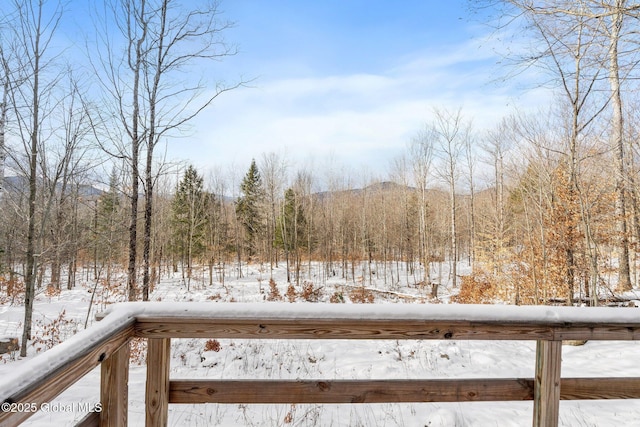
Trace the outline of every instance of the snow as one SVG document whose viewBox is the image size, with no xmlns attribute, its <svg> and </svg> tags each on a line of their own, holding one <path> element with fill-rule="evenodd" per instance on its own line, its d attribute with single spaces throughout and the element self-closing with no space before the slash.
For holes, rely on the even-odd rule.
<svg viewBox="0 0 640 427">
<path fill-rule="evenodd" d="M 78 356 L 87 353 L 98 342 L 109 336 L 115 331 L 134 323 L 134 317 L 125 313 L 118 313 L 118 316 L 112 316 L 104 322 L 95 324 L 90 328 L 82 331 L 49 350 L 39 354 L 28 363 L 17 366 L 9 372 L 3 374 L 0 384 L 0 402 L 26 388 L 29 384 L 33 384 L 45 378 L 49 372 L 59 368 Z"/>
<path fill-rule="evenodd" d="M 345 320 L 366 319 L 389 320 L 451 320 L 481 322 L 501 322 L 508 323 L 529 322 L 559 325 L 570 323 L 589 323 L 640 324 L 640 310 L 634 308 L 592 307 L 570 307 L 487 305 L 443 305 L 374 304 L 350 305 L 318 303 L 311 304 L 271 303 L 218 303 L 214 306 L 209 302 L 170 303 L 164 302 L 134 302 L 120 304 L 111 307 L 104 314 L 134 316 L 140 319 L 156 317 L 201 317 L 211 319 L 223 319 L 258 318 L 267 320 L 272 319 L 341 319 Z"/>
<path fill-rule="evenodd" d="M 75 353 L 81 354 L 116 328 L 126 327 L 136 318 L 203 316 L 209 318 L 253 318 L 257 315 L 266 320 L 282 317 L 300 319 L 336 318 L 341 319 L 454 319 L 472 321 L 567 323 L 609 322 L 623 325 L 640 322 L 640 312 L 632 308 L 597 308 L 478 306 L 443 304 L 402 303 L 376 294 L 376 304 L 327 304 L 328 298 L 336 290 L 347 292 L 349 283 L 337 277 L 322 285 L 324 296 L 320 303 L 265 302 L 269 289 L 266 270 L 252 265 L 243 278 L 207 285 L 192 283 L 189 293 L 179 278 L 165 279 L 152 293 L 153 303 L 110 303 L 124 301 L 124 293 L 98 289 L 95 308 L 88 310 L 92 282 L 50 298 L 41 294 L 36 298 L 34 321 L 36 335 L 63 313 L 80 332 L 72 336 L 63 336 L 64 343 L 38 354 L 32 346 L 26 359 L 4 355 L 0 358 L 0 395 L 3 399 L 26 386 L 27 381 L 42 379 L 49 370 L 62 365 Z M 172 339 L 171 378 L 275 379 L 492 378 L 530 378 L 534 375 L 535 341 L 393 340 L 264 340 L 220 339 L 218 351 L 205 351 L 205 339 Z M 530 426 L 532 417 L 532 402 L 447 403 L 352 405 L 170 405 L 169 426 L 215 426 L 285 425 L 300 426 Z M 563 346 L 562 374 L 566 377 L 640 377 L 639 342 L 591 341 L 581 347 Z M 613 400 L 609 401 L 561 401 L 560 426 L 605 426 L 635 425 L 640 416 L 640 400 Z M 133 342 L 134 355 L 129 378 L 129 426 L 144 425 L 144 384 L 146 372 L 139 343 Z M 82 402 L 93 404 L 99 401 L 100 368 L 96 368 L 54 401 L 65 404 Z M 85 415 L 77 412 L 40 412 L 24 422 L 26 426 L 73 425 Z M 22 307 L 16 304 L 0 306 L 0 337 L 20 336 Z M 419 303 L 427 299 L 423 291 L 408 287 L 405 282 L 391 293 L 413 296 Z M 286 292 L 284 268 L 273 271 L 281 296 Z M 379 278 L 368 286 L 375 290 L 387 290 Z M 98 311 L 108 313 L 99 323 L 92 320 Z M 447 301 L 450 290 L 442 286 L 442 302 Z M 90 329 L 81 330 L 89 312 Z"/>
</svg>

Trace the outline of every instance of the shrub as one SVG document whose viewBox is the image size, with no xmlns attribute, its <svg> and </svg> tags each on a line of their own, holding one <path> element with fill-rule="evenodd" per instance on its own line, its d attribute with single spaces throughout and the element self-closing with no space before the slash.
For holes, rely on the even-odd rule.
<svg viewBox="0 0 640 427">
<path fill-rule="evenodd" d="M 44 294 L 49 298 L 50 302 L 52 298 L 56 296 L 59 296 L 61 292 L 60 288 L 55 286 L 52 284 L 48 284 L 46 288 Z"/>
<path fill-rule="evenodd" d="M 210 351 L 219 352 L 221 349 L 221 345 L 219 341 L 215 339 L 210 339 L 206 341 L 205 346 L 205 351 Z"/>
<path fill-rule="evenodd" d="M 15 303 L 20 304 L 24 304 L 24 297 L 25 291 L 24 282 L 21 281 L 15 278 L 10 278 L 8 279 L 4 276 L 0 276 L 0 305 L 9 304 L 13 305 Z"/>
<path fill-rule="evenodd" d="M 330 302 L 333 303 L 343 303 L 345 302 L 343 293 L 339 291 L 335 291 L 333 295 L 330 298 Z"/>
<path fill-rule="evenodd" d="M 363 287 L 359 287 L 351 291 L 349 295 L 350 300 L 354 303 L 373 303 L 375 298 L 373 293 L 367 289 Z"/>
<path fill-rule="evenodd" d="M 61 343 L 77 332 L 78 327 L 77 322 L 73 319 L 66 318 L 66 312 L 64 309 L 58 316 L 57 318 L 46 324 L 41 320 L 33 320 L 36 327 L 35 329 L 40 329 L 41 333 L 33 338 L 32 344 L 36 351 L 37 352 L 49 349 Z"/>
<path fill-rule="evenodd" d="M 487 275 L 482 273 L 478 273 L 468 276 L 462 276 L 461 281 L 459 294 L 451 298 L 453 302 L 465 304 L 491 304 L 496 291 L 494 285 Z"/>
<path fill-rule="evenodd" d="M 290 283 L 288 286 L 286 294 L 285 294 L 289 302 L 291 303 L 295 302 L 296 298 L 297 298 L 297 294 L 294 286 Z"/>
<path fill-rule="evenodd" d="M 320 287 L 316 288 L 312 282 L 306 281 L 303 284 L 302 297 L 305 301 L 310 302 L 318 302 L 322 295 L 322 288 Z"/>
<path fill-rule="evenodd" d="M 282 300 L 282 296 L 281 296 L 276 283 L 272 277 L 269 282 L 270 290 L 269 294 L 267 298 L 268 301 L 278 301 Z"/>
</svg>

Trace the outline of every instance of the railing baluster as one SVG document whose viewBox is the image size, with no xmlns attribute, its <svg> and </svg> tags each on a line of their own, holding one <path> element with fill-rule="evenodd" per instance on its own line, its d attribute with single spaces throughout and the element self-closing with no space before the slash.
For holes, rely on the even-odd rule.
<svg viewBox="0 0 640 427">
<path fill-rule="evenodd" d="M 562 341 L 554 341 L 538 340 L 536 350 L 536 367 L 534 383 L 534 404 L 533 427 L 558 427 L 560 391 Z"/>
<path fill-rule="evenodd" d="M 115 427 L 127 425 L 128 393 L 129 359 L 130 355 L 130 346 L 128 341 L 101 363 L 101 398 L 102 410 L 100 413 L 100 427 Z"/>
<path fill-rule="evenodd" d="M 162 338 L 160 339 L 148 339 L 146 397 L 146 426 L 151 427 L 160 427 L 167 426 L 168 418 L 169 390 L 170 346 L 170 338 Z"/>
</svg>

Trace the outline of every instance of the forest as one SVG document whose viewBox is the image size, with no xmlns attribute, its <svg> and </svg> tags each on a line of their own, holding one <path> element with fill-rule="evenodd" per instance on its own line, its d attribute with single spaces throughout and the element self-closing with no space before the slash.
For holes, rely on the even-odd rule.
<svg viewBox="0 0 640 427">
<path fill-rule="evenodd" d="M 495 34 L 527 34 L 526 45 L 504 59 L 510 70 L 536 68 L 541 81 L 534 84 L 554 89 L 554 102 L 534 113 L 513 112 L 488 129 L 478 126 L 462 107 L 435 106 L 410 141 L 397 141 L 406 147 L 402 156 L 389 160 L 388 171 L 372 173 L 306 167 L 291 163 L 283 153 L 250 153 L 255 159 L 242 171 L 199 171 L 186 160 L 177 164 L 166 161 L 162 151 L 195 117 L 225 93 L 248 85 L 244 80 L 228 83 L 194 80 L 183 70 L 236 55 L 238 50 L 222 37 L 230 26 L 216 4 L 181 5 L 172 0 L 112 0 L 92 9 L 92 32 L 81 47 L 57 35 L 67 18 L 67 5 L 53 1 L 11 0 L 0 15 L 0 183 L 0 295 L 5 302 L 22 301 L 25 307 L 24 344 L 30 335 L 30 310 L 36 293 L 74 288 L 79 281 L 98 281 L 121 287 L 129 300 L 148 300 L 153 287 L 169 272 L 179 272 L 188 287 L 197 271 L 207 271 L 205 282 L 224 282 L 225 266 L 233 265 L 238 277 L 246 264 L 262 264 L 267 268 L 286 263 L 288 281 L 300 286 L 313 263 L 321 265 L 324 278 L 338 276 L 363 286 L 378 274 L 392 290 L 403 270 L 435 300 L 441 285 L 460 289 L 457 302 L 474 303 L 598 305 L 607 300 L 618 300 L 637 285 L 640 232 L 639 146 L 640 118 L 637 113 L 638 19 L 640 6 L 624 0 L 478 2 L 496 7 Z M 85 55 L 84 67 L 73 66 L 79 54 Z"/>
</svg>

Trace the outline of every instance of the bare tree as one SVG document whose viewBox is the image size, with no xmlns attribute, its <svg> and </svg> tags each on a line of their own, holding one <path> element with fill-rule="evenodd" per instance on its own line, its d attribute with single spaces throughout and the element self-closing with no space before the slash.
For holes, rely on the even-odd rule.
<svg viewBox="0 0 640 427">
<path fill-rule="evenodd" d="M 103 112 L 98 110 L 98 117 L 92 118 L 95 135 L 101 147 L 115 159 L 124 160 L 129 164 L 129 226 L 127 294 L 130 301 L 135 300 L 137 295 L 136 283 L 138 247 L 137 247 L 140 182 L 139 160 L 144 137 L 144 130 L 141 123 L 141 100 L 143 92 L 143 67 L 146 60 L 146 49 L 149 15 L 147 11 L 147 1 L 113 0 L 102 4 L 103 8 L 96 12 L 95 46 L 89 46 L 91 64 L 104 92 Z M 124 46 L 120 47 L 117 40 L 124 40 Z"/>
<path fill-rule="evenodd" d="M 629 261 L 629 243 L 626 218 L 627 213 L 625 157 L 624 142 L 624 121 L 621 85 L 622 81 L 621 77 L 620 62 L 621 53 L 619 48 L 623 34 L 623 21 L 632 17 L 637 19 L 640 5 L 630 3 L 626 0 L 614 0 L 610 2 L 596 2 L 597 7 L 603 7 L 607 17 L 608 25 L 604 25 L 609 38 L 609 47 L 608 51 L 609 65 L 609 80 L 611 95 L 612 114 L 611 127 L 611 141 L 615 151 L 616 167 L 617 171 L 616 180 L 616 191 L 617 195 L 616 204 L 617 228 L 619 235 L 619 286 L 622 291 L 632 290 Z M 634 38 L 637 38 L 635 27 L 632 31 Z M 637 48 L 631 51 L 636 52 Z"/>
<path fill-rule="evenodd" d="M 482 147 L 488 154 L 494 170 L 494 182 L 495 226 L 492 234 L 494 238 L 490 250 L 490 255 L 493 260 L 494 268 L 499 264 L 498 260 L 502 256 L 506 240 L 505 201 L 505 157 L 507 152 L 515 140 L 511 124 L 514 120 L 504 119 L 492 130 L 486 134 Z"/>
<path fill-rule="evenodd" d="M 145 181 L 145 208 L 143 262 L 143 300 L 148 300 L 149 286 L 151 232 L 153 209 L 153 195 L 154 179 L 153 168 L 154 150 L 159 142 L 173 131 L 179 130 L 207 107 L 222 93 L 240 87 L 242 83 L 230 85 L 218 83 L 212 93 L 204 94 L 206 88 L 203 82 L 191 83 L 182 73 L 185 67 L 200 64 L 202 60 L 218 61 L 236 53 L 236 49 L 224 42 L 223 33 L 233 24 L 222 19 L 217 2 L 207 2 L 203 5 L 191 4 L 187 10 L 177 0 L 160 0 L 153 5 L 148 23 L 150 30 L 149 43 L 146 50 L 145 77 L 149 118 L 147 125 Z"/>
<path fill-rule="evenodd" d="M 433 171 L 431 170 L 433 158 L 434 145 L 438 139 L 438 135 L 435 128 L 433 126 L 424 128 L 410 143 L 409 150 L 412 163 L 414 181 L 418 190 L 420 199 L 419 210 L 419 232 L 421 260 L 424 269 L 423 282 L 425 285 L 431 283 L 430 275 L 431 263 L 431 250 L 429 246 L 428 229 L 429 225 L 427 216 L 428 206 L 428 187 Z M 437 296 L 437 283 L 432 290 L 433 297 Z"/>
<path fill-rule="evenodd" d="M 609 136 L 612 149 L 615 154 L 615 165 L 617 173 L 615 180 L 617 197 L 615 203 L 619 273 L 618 283 L 621 290 L 631 290 L 629 259 L 629 241 L 627 227 L 627 192 L 625 163 L 624 125 L 622 85 L 629 82 L 628 77 L 638 62 L 638 39 L 635 23 L 640 14 L 640 5 L 626 0 L 589 0 L 577 2 L 562 0 L 533 2 L 520 0 L 505 0 L 500 3 L 514 7 L 517 14 L 525 18 L 542 42 L 543 49 L 529 56 L 527 63 L 547 63 L 556 75 L 560 71 L 559 80 L 566 94 L 573 98 L 574 117 L 578 116 L 576 109 L 582 108 L 588 95 L 600 88 L 600 82 L 606 80 L 599 75 L 607 75 L 609 93 L 602 104 L 611 106 L 611 117 L 609 121 Z M 590 120 L 583 120 L 579 123 L 574 123 L 573 129 L 584 128 Z M 566 87 L 572 81 L 577 87 Z M 573 69 L 566 67 L 574 61 Z M 565 54 L 572 53 L 572 57 Z"/>
<path fill-rule="evenodd" d="M 458 257 L 457 228 L 458 222 L 457 209 L 457 186 L 461 171 L 458 163 L 464 147 L 465 136 L 468 132 L 469 125 L 464 122 L 461 109 L 454 111 L 435 109 L 433 127 L 437 135 L 436 145 L 437 143 L 436 153 L 440 160 L 440 164 L 437 172 L 447 185 L 449 194 L 450 248 L 450 258 L 452 287 L 457 287 L 457 265 Z"/>
<path fill-rule="evenodd" d="M 473 273 L 476 260 L 475 250 L 476 248 L 476 193 L 475 184 L 476 162 L 477 153 L 474 148 L 475 140 L 472 135 L 469 127 L 467 127 L 463 136 L 464 151 L 467 170 L 467 181 L 469 193 L 469 249 L 468 256 L 469 264 Z"/>
<path fill-rule="evenodd" d="M 279 196 L 282 192 L 288 168 L 286 158 L 274 152 L 270 152 L 262 155 L 260 165 L 261 176 L 263 177 L 266 196 L 266 202 L 269 207 L 267 214 L 267 223 L 266 236 L 268 243 L 267 255 L 270 263 L 270 275 L 273 271 L 274 263 L 277 263 L 277 254 L 274 250 L 274 245 L 276 230 L 276 224 Z"/>
<path fill-rule="evenodd" d="M 604 106 L 592 112 L 588 110 L 593 104 L 590 100 L 599 77 L 599 72 L 588 67 L 588 61 L 598 57 L 598 52 L 593 52 L 595 35 L 590 31 L 585 18 L 580 16 L 568 18 L 564 15 L 554 16 L 555 19 L 540 19 L 534 14 L 531 18 L 533 25 L 538 31 L 543 42 L 545 55 L 550 57 L 551 71 L 559 80 L 563 95 L 568 105 L 566 117 L 566 134 L 560 136 L 560 141 L 554 142 L 554 148 L 565 155 L 568 168 L 568 184 L 566 198 L 556 198 L 555 201 L 563 204 L 562 208 L 567 210 L 566 228 L 562 240 L 565 246 L 566 272 L 565 282 L 566 290 L 566 303 L 571 306 L 574 292 L 576 272 L 576 255 L 578 236 L 577 226 L 585 217 L 582 212 L 578 212 L 580 192 L 578 185 L 578 170 L 580 158 L 579 143 L 587 128 L 600 113 Z"/>
<path fill-rule="evenodd" d="M 216 269 L 217 276 L 217 280 L 224 285 L 225 277 L 224 267 L 226 262 L 226 252 L 231 247 L 228 220 L 225 205 L 226 188 L 227 184 L 226 181 L 219 170 L 215 170 L 210 176 L 208 180 L 208 190 L 211 201 L 209 204 L 208 220 L 209 258 L 209 283 L 213 286 L 214 268 Z"/>
<path fill-rule="evenodd" d="M 52 237 L 51 284 L 58 288 L 60 287 L 62 259 L 65 247 L 75 243 L 69 242 L 69 229 L 65 225 L 77 226 L 70 220 L 77 219 L 77 215 L 72 214 L 77 210 L 77 193 L 73 187 L 78 185 L 80 177 L 85 173 L 87 168 L 85 156 L 88 149 L 85 138 L 89 135 L 88 107 L 81 95 L 81 89 L 72 71 L 68 70 L 64 79 L 67 80 L 68 86 L 64 88 L 53 118 L 60 122 L 59 129 L 55 131 L 56 139 L 60 142 L 58 147 L 49 147 L 45 149 L 44 144 L 40 149 L 42 154 L 40 159 L 42 175 L 45 185 L 44 190 L 48 192 L 48 200 L 47 205 L 52 204 L 55 216 L 53 220 Z M 73 286 L 72 280 L 67 285 Z M 47 221 L 42 221 L 43 226 Z"/>
<path fill-rule="evenodd" d="M 38 238 L 36 227 L 38 219 L 36 213 L 38 163 L 43 117 L 47 117 L 44 109 L 50 107 L 44 102 L 56 83 L 56 73 L 44 74 L 51 68 L 53 55 L 48 56 L 51 42 L 62 18 L 62 8 L 60 3 L 54 3 L 53 8 L 45 7 L 45 0 L 35 2 L 15 0 L 10 5 L 15 11 L 15 19 L 12 24 L 11 38 L 22 53 L 16 57 L 17 68 L 21 73 L 20 85 L 11 88 L 11 101 L 15 110 L 17 126 L 28 160 L 28 195 L 27 232 L 25 273 L 25 317 L 21 347 L 21 356 L 26 357 L 27 342 L 31 339 L 31 326 L 38 252 L 36 247 Z"/>
<path fill-rule="evenodd" d="M 231 85 L 217 83 L 214 89 L 207 88 L 204 80 L 194 81 L 192 73 L 184 73 L 185 68 L 203 65 L 204 61 L 219 60 L 236 53 L 235 49 L 227 45 L 221 36 L 232 24 L 221 19 L 217 2 L 202 2 L 186 6 L 175 0 L 113 0 L 104 11 L 99 12 L 103 26 L 99 44 L 110 54 L 97 57 L 101 74 L 105 76 L 105 90 L 117 105 L 114 114 L 128 135 L 129 146 L 120 146 L 113 155 L 127 158 L 130 164 L 131 172 L 128 284 L 129 299 L 136 299 L 138 202 L 139 184 L 143 180 L 144 198 L 143 268 L 142 298 L 147 301 L 149 289 L 154 186 L 159 172 L 155 170 L 155 151 L 159 143 L 183 130 L 185 126 L 215 100 L 220 94 L 241 86 L 242 82 Z M 119 30 L 123 45 L 117 44 L 109 33 L 109 27 L 113 22 Z M 140 156 L 145 156 L 141 174 Z"/>
<path fill-rule="evenodd" d="M 8 118 L 9 102 L 9 95 L 11 80 L 11 74 L 9 61 L 5 56 L 5 50 L 1 44 L 0 45 L 0 82 L 2 93 L 2 97 L 0 101 L 0 201 L 4 190 L 5 166 L 6 160 L 6 142 L 5 138 Z M 2 42 L 2 39 L 0 35 L 0 43 Z"/>
</svg>

